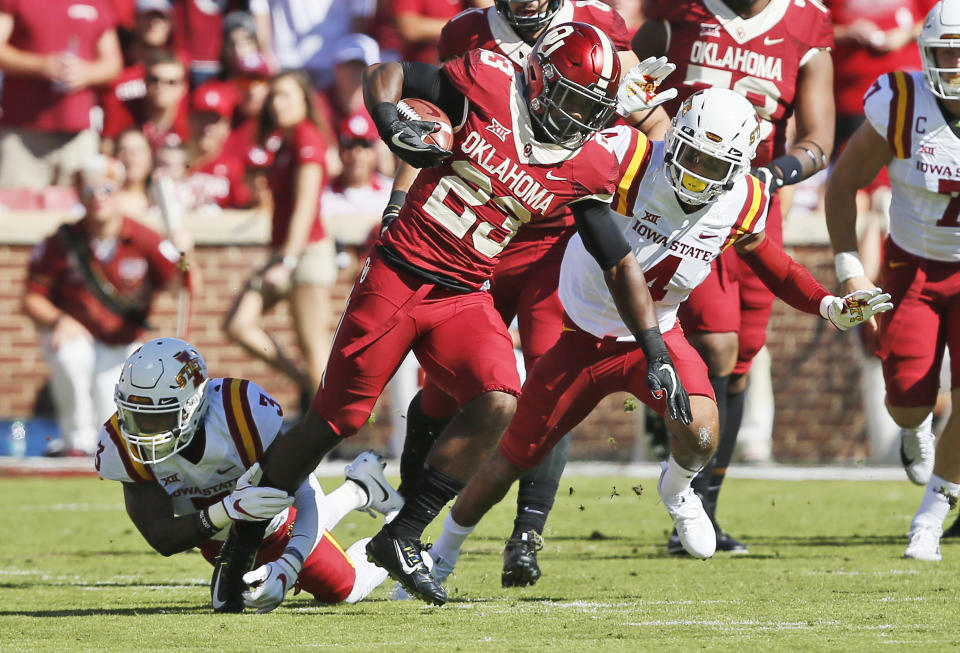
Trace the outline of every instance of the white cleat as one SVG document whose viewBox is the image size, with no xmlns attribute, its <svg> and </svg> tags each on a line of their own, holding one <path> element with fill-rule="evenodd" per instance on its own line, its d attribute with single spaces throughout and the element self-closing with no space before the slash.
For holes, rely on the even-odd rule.
<svg viewBox="0 0 960 653">
<path fill-rule="evenodd" d="M 908 535 L 909 541 L 906 549 L 904 553 L 904 558 L 927 561 L 941 561 L 940 540 L 942 533 L 942 529 L 932 526 L 920 525 L 912 528 Z"/>
<path fill-rule="evenodd" d="M 390 512 L 399 510 L 404 505 L 404 499 L 390 484 L 385 478 L 383 471 L 386 465 L 379 456 L 371 450 L 359 454 L 344 470 L 346 478 L 355 482 L 363 487 L 368 497 L 367 503 L 357 509 L 368 512 L 372 510 L 385 515 Z"/>
<path fill-rule="evenodd" d="M 907 475 L 911 482 L 917 485 L 924 486 L 929 482 L 933 471 L 935 455 L 935 435 L 930 431 L 916 431 L 903 429 L 901 433 L 901 439 L 900 456 Z"/>
<path fill-rule="evenodd" d="M 658 480 L 658 492 L 668 512 L 673 520 L 681 543 L 689 555 L 702 559 L 710 558 L 716 552 L 716 534 L 713 524 L 705 511 L 698 495 L 689 487 L 683 492 L 678 495 L 664 496 L 660 488 L 661 484 Z M 661 482 L 667 468 L 667 463 L 661 463 Z"/>
</svg>

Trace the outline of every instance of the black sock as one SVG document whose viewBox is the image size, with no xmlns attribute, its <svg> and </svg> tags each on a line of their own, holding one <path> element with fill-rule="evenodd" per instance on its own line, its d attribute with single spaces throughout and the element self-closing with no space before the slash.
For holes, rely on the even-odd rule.
<svg viewBox="0 0 960 653">
<path fill-rule="evenodd" d="M 706 505 L 708 513 L 714 519 L 719 495 L 727 469 L 730 464 L 734 451 L 743 416 L 746 392 L 727 394 L 727 415 L 726 422 L 720 436 L 720 441 L 712 468 L 706 495 Z"/>
<path fill-rule="evenodd" d="M 709 380 L 713 388 L 717 400 L 718 414 L 718 448 L 713 458 L 693 480 L 691 484 L 695 492 L 699 494 L 704 501 L 705 509 L 709 492 L 710 480 L 720 446 L 719 441 L 721 441 L 727 416 L 727 403 L 729 376 L 710 376 Z M 711 510 L 707 509 L 708 514 L 712 514 Z"/>
<path fill-rule="evenodd" d="M 547 518 L 553 506 L 560 479 L 569 456 L 571 436 L 567 434 L 557 444 L 537 467 L 529 471 L 520 481 L 517 502 L 517 514 L 514 524 L 513 537 L 518 537 L 523 533 L 533 529 L 539 534 L 543 533 Z"/>
<path fill-rule="evenodd" d="M 420 478 L 416 491 L 407 499 L 405 504 L 396 517 L 388 526 L 393 535 L 398 536 L 419 538 L 429 523 L 437 516 L 444 506 L 464 488 L 465 484 L 428 465 Z"/>
<path fill-rule="evenodd" d="M 416 490 L 419 480 L 423 473 L 426 459 L 434 443 L 453 417 L 437 419 L 426 416 L 422 411 L 421 402 L 422 391 L 418 391 L 408 406 L 406 421 L 406 433 L 400 463 L 401 483 L 397 490 L 404 498 L 408 498 Z"/>
</svg>

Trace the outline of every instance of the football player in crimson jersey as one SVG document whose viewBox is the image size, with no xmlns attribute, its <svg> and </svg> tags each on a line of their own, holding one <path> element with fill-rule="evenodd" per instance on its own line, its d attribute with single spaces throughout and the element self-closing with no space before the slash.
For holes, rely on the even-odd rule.
<svg viewBox="0 0 960 653">
<path fill-rule="evenodd" d="M 928 13 L 918 41 L 924 73 L 895 72 L 880 76 L 864 95 L 865 122 L 854 134 L 838 160 L 827 186 L 826 218 L 836 259 L 837 277 L 848 290 L 871 285 L 857 254 L 855 195 L 886 165 L 892 189 L 889 234 L 885 243 L 881 280 L 895 298 L 896 310 L 879 321 L 879 355 L 882 361 L 888 411 L 901 428 L 901 457 L 911 482 L 927 486 L 922 501 L 912 522 L 905 557 L 926 560 L 940 560 L 941 527 L 960 490 L 960 411 L 954 410 L 935 448 L 930 419 L 939 388 L 939 373 L 945 348 L 951 352 L 951 396 L 954 406 L 960 406 L 960 214 L 955 173 L 960 165 L 960 74 L 960 0 L 943 0 Z"/>
<path fill-rule="evenodd" d="M 616 127 L 604 133 L 621 160 L 621 179 L 615 205 L 623 215 L 617 222 L 650 283 L 662 334 L 690 398 L 694 420 L 689 426 L 666 420 L 672 434 L 670 459 L 663 464 L 657 491 L 674 522 L 684 549 L 694 557 L 709 558 L 717 548 L 714 526 L 690 484 L 698 470 L 678 462 L 685 443 L 697 432 L 708 438 L 716 431 L 718 414 L 705 364 L 685 338 L 676 319 L 678 306 L 710 273 L 710 262 L 730 246 L 782 300 L 801 311 L 821 316 L 843 330 L 891 307 L 888 296 L 873 286 L 843 298 L 832 296 L 764 234 L 769 198 L 764 184 L 747 173 L 759 142 L 759 117 L 750 102 L 730 89 L 705 89 L 684 101 L 664 142 L 651 142 L 629 127 Z M 642 384 L 644 361 L 629 331 L 625 329 L 597 270 L 576 234 L 563 256 L 559 292 L 564 309 L 564 332 L 555 346 L 540 359 L 528 377 L 514 417 L 499 444 L 460 495 L 445 523 L 445 531 L 431 550 L 434 576 L 439 582 L 454 569 L 462 542 L 482 516 L 505 495 L 512 482 L 543 457 L 562 435 L 575 426 L 608 394 L 627 390 L 662 415 L 662 406 Z M 641 152 L 642 164 L 631 166 L 635 152 Z"/>
<path fill-rule="evenodd" d="M 384 479 L 381 460 L 372 452 L 365 452 L 345 468 L 346 482 L 326 496 L 312 474 L 290 495 L 280 489 L 256 486 L 262 453 L 279 435 L 283 412 L 278 403 L 256 384 L 242 379 L 210 378 L 202 355 L 191 345 L 176 338 L 157 338 L 136 349 L 123 364 L 113 399 L 118 410 L 101 428 L 95 462 L 100 477 L 122 483 L 127 514 L 150 545 L 165 557 L 196 547 L 212 564 L 228 529 L 237 521 L 270 519 L 267 538 L 256 563 L 260 566 L 243 577 L 249 586 L 236 601 L 225 601 L 219 577 L 210 588 L 216 612 L 241 612 L 245 606 L 266 613 L 277 607 L 290 589 L 297 585 L 322 603 L 358 602 L 385 580 L 387 573 L 366 561 L 364 547 L 370 538 L 361 539 L 345 551 L 329 531 L 352 510 L 396 512 L 403 500 Z"/>
<path fill-rule="evenodd" d="M 491 282 L 491 294 L 497 311 L 508 326 L 516 318 L 526 370 L 532 369 L 537 359 L 555 343 L 561 334 L 562 309 L 556 293 L 561 258 L 567 242 L 575 230 L 573 214 L 568 208 L 550 220 L 536 223 L 520 231 L 500 257 Z M 622 17 L 611 7 L 597 0 L 499 0 L 493 7 L 466 10 L 450 20 L 443 29 L 438 46 L 441 60 L 450 60 L 478 47 L 506 56 L 520 74 L 538 37 L 551 26 L 573 21 L 593 24 L 609 36 L 617 49 L 622 71 L 630 70 L 638 60 L 630 49 L 630 37 Z M 514 576 L 539 576 L 536 550 L 529 545 L 532 530 L 539 537 L 543 532 L 569 452 L 570 441 L 568 437 L 535 469 L 530 471 L 519 487 L 515 525 L 504 553 L 503 586 L 512 586 Z M 426 377 L 423 390 L 414 397 L 407 411 L 407 432 L 401 462 L 401 494 L 414 489 L 430 447 L 459 408 L 456 399 L 442 392 L 430 376 Z M 387 213 L 398 212 L 418 171 L 410 165 L 401 164 Z M 663 132 L 670 121 L 661 110 L 646 121 L 645 127 Z"/>
<path fill-rule="evenodd" d="M 599 29 L 582 23 L 566 23 L 547 30 L 532 51 L 522 79 L 504 55 L 476 49 L 440 68 L 418 63 L 387 63 L 367 68 L 364 84 L 365 101 L 382 137 L 399 157 L 422 168 L 398 217 L 383 234 L 359 276 L 339 326 L 322 383 L 306 417 L 266 453 L 263 483 L 288 490 L 295 488 L 324 455 L 366 423 L 376 399 L 410 349 L 424 368 L 462 407 L 434 445 L 419 483 L 396 518 L 369 543 L 368 555 L 416 595 L 441 605 L 447 596 L 422 563 L 420 534 L 446 503 L 465 486 L 480 459 L 498 439 L 514 412 L 519 385 L 511 338 L 486 289 L 501 251 L 521 226 L 554 217 L 572 202 L 578 231 L 599 264 L 619 310 L 648 357 L 648 382 L 655 393 L 663 393 L 672 419 L 690 423 L 689 403 L 662 339 L 642 272 L 613 221 L 608 203 L 616 189 L 619 163 L 608 143 L 595 133 L 606 124 L 615 109 L 620 70 L 613 43 Z M 441 127 L 436 123 L 400 118 L 396 104 L 403 97 L 420 97 L 440 106 L 456 126 L 451 152 L 425 143 L 423 137 Z M 227 542 L 232 562 L 248 557 L 251 538 L 245 533 Z M 712 439 L 689 442 L 687 466 L 712 451 Z"/>
<path fill-rule="evenodd" d="M 634 50 L 640 58 L 665 54 L 678 68 L 665 84 L 678 90 L 679 97 L 663 107 L 671 114 L 690 93 L 706 87 L 729 88 L 744 95 L 754 104 L 761 119 L 761 141 L 754 164 L 756 173 L 774 191 L 808 177 L 824 167 L 832 148 L 834 128 L 831 57 L 832 30 L 827 9 L 817 0 L 646 0 L 643 11 L 646 19 L 632 40 Z M 767 324 L 772 309 L 773 295 L 750 269 L 729 252 L 713 261 L 714 274 L 693 292 L 680 311 L 680 320 L 692 343 L 706 360 L 719 404 L 721 435 L 715 460 L 694 483 L 712 517 L 742 419 L 746 378 L 752 359 L 765 342 Z M 789 203 L 783 190 L 774 194 L 767 227 L 767 236 L 782 244 L 781 206 Z M 718 550 L 746 554 L 746 547 L 717 527 Z M 787 121 L 795 115 L 796 135 L 787 147 Z M 684 552 L 675 535 L 667 545 L 672 552 Z"/>
</svg>

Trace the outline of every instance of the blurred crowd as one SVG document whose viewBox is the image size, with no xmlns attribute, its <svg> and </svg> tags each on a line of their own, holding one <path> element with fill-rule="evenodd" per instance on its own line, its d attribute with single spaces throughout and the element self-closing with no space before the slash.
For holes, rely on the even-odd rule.
<svg viewBox="0 0 960 653">
<path fill-rule="evenodd" d="M 127 222 L 187 213 L 218 220 L 223 209 L 258 209 L 272 215 L 271 259 L 252 274 L 224 321 L 228 338 L 286 374 L 310 395 L 320 381 L 334 312 L 329 295 L 337 274 L 336 245 L 361 247 L 376 229 L 388 199 L 395 163 L 363 106 L 361 78 L 364 67 L 386 60 L 437 61 L 436 43 L 443 25 L 462 10 L 494 4 L 489 0 L 31 0 L 0 0 L 0 211 L 83 208 L 115 221 L 114 237 Z M 930 0 L 837 0 L 829 3 L 835 26 L 834 66 L 838 148 L 863 120 L 861 99 L 869 84 L 884 71 L 921 68 L 914 41 Z M 263 313 L 281 300 L 291 302 L 301 355 L 284 354 L 260 324 Z M 57 307 L 57 281 L 35 254 L 29 289 Z M 78 330 L 54 310 L 29 312 L 32 319 L 45 332 Z M 641 0 L 611 0 L 632 31 L 643 21 Z M 95 292 L 100 302 L 111 287 L 128 283 L 122 266 L 99 276 L 121 275 Z M 129 345 L 115 335 L 87 327 L 87 340 Z M 70 392 L 75 404 L 92 388 L 53 389 L 58 406 Z M 89 453 L 93 437 L 83 434 L 64 446 Z M 170 233 L 182 254 L 193 247 L 184 233 Z M 882 232 L 882 193 L 877 201 L 877 232 Z M 90 378 L 96 378 L 94 354 L 88 352 Z M 170 275 L 166 269 L 156 279 L 166 284 Z M 198 279 L 182 278 L 182 284 L 195 285 Z"/>
</svg>

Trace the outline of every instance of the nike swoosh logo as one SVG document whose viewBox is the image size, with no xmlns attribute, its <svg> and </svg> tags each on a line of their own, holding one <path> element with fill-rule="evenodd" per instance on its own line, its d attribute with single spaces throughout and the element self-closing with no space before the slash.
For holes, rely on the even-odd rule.
<svg viewBox="0 0 960 653">
<path fill-rule="evenodd" d="M 222 469 L 217 469 L 216 472 L 217 474 L 221 475 L 225 474 L 236 467 L 236 465 L 232 465 Z"/>
<path fill-rule="evenodd" d="M 783 42 L 785 38 L 772 39 L 766 36 L 763 41 L 765 46 L 770 46 L 778 44 Z"/>
<path fill-rule="evenodd" d="M 423 152 L 424 150 L 420 148 L 412 147 L 399 139 L 399 134 L 394 134 L 391 139 L 392 143 L 397 146 L 403 149 L 413 152 Z"/>
<path fill-rule="evenodd" d="M 243 509 L 240 504 L 241 499 L 236 499 L 233 503 L 234 510 L 239 513 L 249 516 L 251 519 L 256 520 L 256 518 L 251 514 Z"/>
<path fill-rule="evenodd" d="M 561 181 L 566 181 L 566 178 L 561 177 L 553 175 L 552 171 L 547 171 L 546 175 L 545 175 L 548 180 Z"/>
<path fill-rule="evenodd" d="M 285 596 L 287 589 L 287 585 L 288 581 L 286 575 L 283 573 L 279 573 L 277 578 L 282 584 L 282 592 Z"/>
<path fill-rule="evenodd" d="M 373 479 L 376 484 L 381 490 L 383 492 L 383 496 L 382 501 L 387 502 L 390 497 L 388 490 L 381 484 L 377 481 L 379 480 Z"/>
<path fill-rule="evenodd" d="M 701 239 L 707 239 L 716 238 L 719 236 L 716 234 L 712 234 L 704 232 L 705 233 L 700 233 L 698 237 Z"/>
<path fill-rule="evenodd" d="M 410 575 L 416 571 L 416 567 L 412 567 L 406 563 L 406 559 L 397 542 L 394 539 L 393 543 L 401 568 L 404 574 Z"/>
<path fill-rule="evenodd" d="M 662 364 L 659 370 L 666 370 L 671 377 L 672 381 L 672 386 L 668 396 L 671 400 L 676 393 L 677 388 L 678 384 L 677 378 L 673 369 L 670 365 Z"/>
</svg>

